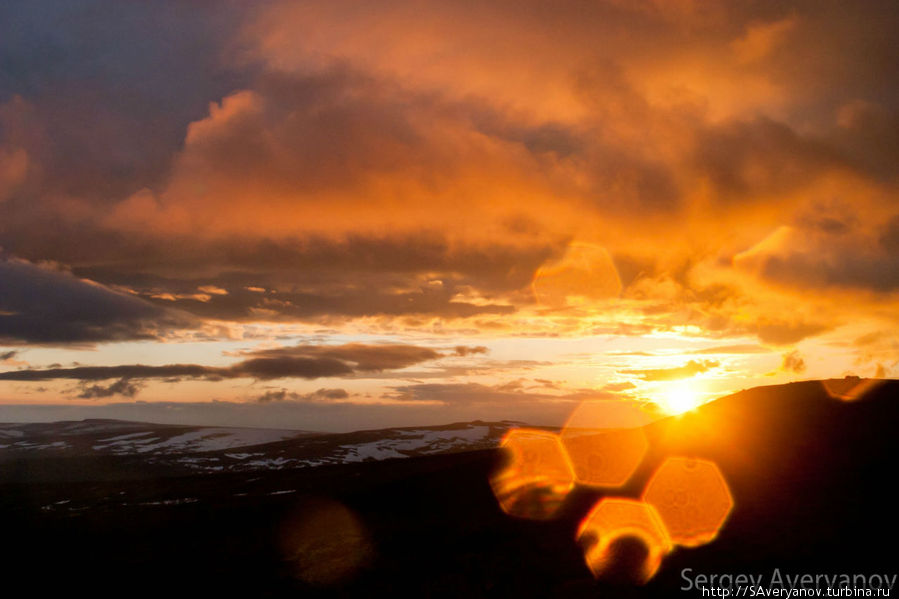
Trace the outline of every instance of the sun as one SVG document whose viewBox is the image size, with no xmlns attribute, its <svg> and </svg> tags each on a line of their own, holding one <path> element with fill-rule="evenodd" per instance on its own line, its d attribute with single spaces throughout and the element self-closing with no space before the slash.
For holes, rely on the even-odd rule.
<svg viewBox="0 0 899 599">
<path fill-rule="evenodd" d="M 676 415 L 684 413 L 697 407 L 702 403 L 701 399 L 695 389 L 687 385 L 679 384 L 673 385 L 662 391 L 660 398 L 657 402 L 662 409 L 667 413 L 671 415 Z"/>
</svg>

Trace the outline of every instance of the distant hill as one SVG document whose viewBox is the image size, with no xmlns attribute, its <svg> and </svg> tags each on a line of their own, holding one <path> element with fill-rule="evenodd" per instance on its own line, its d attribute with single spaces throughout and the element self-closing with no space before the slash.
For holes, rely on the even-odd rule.
<svg viewBox="0 0 899 599">
<path fill-rule="evenodd" d="M 111 420 L 87 419 L 52 423 L 0 424 L 0 467 L 0 481 L 7 479 L 23 469 L 8 467 L 13 464 L 30 463 L 27 473 L 31 480 L 51 480 L 75 476 L 90 477 L 92 469 L 102 478 L 136 475 L 170 476 L 184 474 L 290 469 L 495 448 L 505 431 L 517 424 L 512 422 L 475 422 L 412 428 L 395 428 L 344 433 L 316 433 L 301 431 L 251 428 L 182 426 Z M 95 463 L 108 468 L 118 466 L 115 471 L 102 473 L 90 466 Z M 65 468 L 61 466 L 80 462 L 85 467 Z"/>
</svg>

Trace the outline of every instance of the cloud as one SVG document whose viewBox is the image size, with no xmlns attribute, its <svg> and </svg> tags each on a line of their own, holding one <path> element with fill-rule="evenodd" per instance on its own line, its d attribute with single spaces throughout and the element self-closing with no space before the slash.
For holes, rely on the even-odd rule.
<svg viewBox="0 0 899 599">
<path fill-rule="evenodd" d="M 322 388 L 310 393 L 302 393 L 294 392 L 283 388 L 278 390 L 269 390 L 256 398 L 257 402 L 288 401 L 304 402 L 315 401 L 332 401 L 345 399 L 349 398 L 349 394 L 345 389 L 337 388 Z"/>
<path fill-rule="evenodd" d="M 99 312 L 89 302 L 36 304 L 32 311 L 0 307 L 0 338 L 33 343 L 93 342 L 156 338 L 200 320 L 442 328 L 449 319 L 471 330 L 504 332 L 524 325 L 531 334 L 582 334 L 611 327 L 586 321 L 606 315 L 620 335 L 690 328 L 706 338 L 754 334 L 764 343 L 788 344 L 839 326 L 847 290 L 855 294 L 849 318 L 881 313 L 878 303 L 895 291 L 897 157 L 896 16 L 885 2 L 679 3 L 600 1 L 591 3 L 487 2 L 474 6 L 400 0 L 370 12 L 348 2 L 191 4 L 152 9 L 95 1 L 38 8 L 19 0 L 0 7 L 0 149 L 0 246 L 33 264 L 54 260 L 110 290 Z M 592 244 L 604 257 L 571 272 L 602 272 L 580 287 L 582 302 L 534 302 L 543 274 L 579 244 Z M 818 208 L 827 198 L 839 198 L 858 213 L 853 223 Z M 580 278 L 571 275 L 551 297 L 570 298 Z M 781 227 L 792 229 L 777 244 L 762 241 Z M 772 316 L 787 305 L 790 317 Z"/>
<path fill-rule="evenodd" d="M 126 378 L 122 378 L 117 381 L 109 385 L 105 386 L 96 384 L 92 385 L 81 383 L 79 386 L 78 398 L 85 399 L 106 398 L 118 395 L 126 397 L 134 397 L 141 390 L 141 385 Z"/>
<path fill-rule="evenodd" d="M 240 375 L 232 372 L 225 368 L 210 367 L 193 364 L 174 364 L 159 366 L 135 365 L 103 366 L 79 366 L 67 368 L 24 369 L 0 373 L 0 380 L 23 381 L 38 381 L 60 379 L 68 379 L 84 381 L 97 381 L 117 378 L 121 379 L 180 378 L 205 378 L 211 380 L 219 380 L 223 378 L 235 378 Z M 318 376 L 315 372 L 315 366 L 319 366 L 319 370 L 324 371 L 326 367 L 312 363 L 309 369 L 311 375 Z M 350 371 L 339 364 L 341 374 Z"/>
<path fill-rule="evenodd" d="M 624 370 L 620 372 L 624 374 L 634 375 L 646 381 L 669 381 L 692 377 L 698 374 L 706 372 L 720 365 L 719 362 L 712 360 L 689 360 L 684 366 L 658 369 Z"/>
<path fill-rule="evenodd" d="M 754 344 L 738 344 L 736 345 L 716 346 L 692 351 L 693 354 L 748 354 L 769 353 L 771 350 L 762 346 Z"/>
<path fill-rule="evenodd" d="M 817 322 L 807 322 L 801 319 L 793 320 L 783 320 L 762 315 L 746 328 L 756 333 L 762 342 L 774 345 L 787 345 L 799 342 L 803 339 L 826 331 L 834 327 L 833 325 Z"/>
<path fill-rule="evenodd" d="M 783 361 L 781 366 L 781 370 L 798 374 L 804 372 L 806 369 L 806 365 L 804 360 L 797 349 L 783 355 Z"/>
<path fill-rule="evenodd" d="M 20 109 L 14 123 L 4 122 L 0 135 L 28 153 L 30 174 L 21 192 L 33 197 L 17 198 L 10 208 L 14 217 L 35 195 L 96 197 L 101 204 L 116 196 L 129 194 L 162 178 L 187 124 L 201 116 L 207 107 L 207 94 L 222 95 L 246 82 L 246 70 L 233 68 L 223 57 L 223 49 L 233 41 L 247 11 L 236 2 L 221 3 L 215 10 L 187 3 L 156 7 L 135 4 L 126 7 L 112 0 L 93 0 L 75 5 L 57 1 L 39 6 L 26 0 L 11 0 L 0 7 L 0 63 L 5 65 L 0 76 L 0 105 L 12 97 L 27 110 L 27 116 Z M 38 204 L 31 209 L 43 212 Z"/>
<path fill-rule="evenodd" d="M 318 346 L 304 345 L 292 347 L 248 351 L 248 355 L 256 356 L 255 360 L 270 360 L 308 358 L 327 360 L 334 360 L 355 365 L 353 370 L 361 372 L 376 372 L 384 370 L 400 369 L 423 362 L 433 360 L 442 355 L 436 351 L 429 348 L 403 344 L 387 344 L 371 345 L 359 343 L 351 343 L 338 346 Z"/>
<path fill-rule="evenodd" d="M 799 221 L 796 225 L 781 227 L 759 243 L 734 258 L 735 265 L 763 279 L 784 287 L 823 289 L 830 288 L 858 290 L 886 293 L 899 289 L 899 253 L 895 252 L 899 237 L 899 217 L 893 216 L 885 222 L 870 222 L 864 225 L 856 220 L 825 219 Z"/>
<path fill-rule="evenodd" d="M 185 314 L 161 308 L 134 296 L 117 292 L 48 265 L 39 265 L 18 259 L 0 256 L 0 339 L 10 342 L 25 343 L 86 343 L 159 338 L 170 330 L 193 326 L 197 322 Z"/>
<path fill-rule="evenodd" d="M 453 353 L 458 356 L 463 357 L 480 354 L 485 354 L 489 353 L 489 349 L 484 346 L 457 346 L 453 348 Z"/>
<path fill-rule="evenodd" d="M 203 318 L 230 320 L 318 321 L 329 318 L 355 318 L 378 315 L 386 316 L 425 315 L 454 319 L 482 315 L 507 315 L 517 310 L 507 295 L 525 287 L 542 261 L 553 254 L 553 246 L 542 243 L 529 247 L 506 247 L 495 245 L 453 247 L 445 236 L 418 233 L 410 236 L 373 238 L 353 236 L 340 240 L 316 238 L 273 241 L 247 240 L 234 247 L 234 240 L 208 242 L 183 240 L 169 242 L 169 249 L 179 257 L 177 261 L 160 262 L 152 260 L 153 250 L 145 251 L 142 245 L 121 249 L 122 262 L 138 261 L 128 269 L 103 267 L 75 267 L 77 274 L 120 287 L 158 305 L 177 308 Z M 228 292 L 198 296 L 197 289 L 211 286 Z M 198 264 L 217 273 L 211 276 L 193 277 Z M 97 261 L 101 256 L 89 255 L 84 260 Z"/>
<path fill-rule="evenodd" d="M 328 377 L 340 377 L 398 369 L 439 358 L 442 354 L 428 348 L 399 344 L 370 345 L 355 343 L 336 346 L 319 346 L 307 345 L 285 348 L 259 350 L 244 353 L 247 358 L 227 367 L 216 367 L 193 364 L 94 366 L 80 366 L 65 368 L 29 369 L 0 372 L 0 380 L 19 381 L 38 381 L 60 379 L 72 379 L 82 381 L 97 381 L 118 378 L 119 382 L 108 388 L 128 389 L 134 380 L 183 378 L 213 380 L 244 378 L 267 380 L 286 378 L 314 379 Z M 104 390 L 94 387 L 91 392 L 96 396 Z"/>
</svg>

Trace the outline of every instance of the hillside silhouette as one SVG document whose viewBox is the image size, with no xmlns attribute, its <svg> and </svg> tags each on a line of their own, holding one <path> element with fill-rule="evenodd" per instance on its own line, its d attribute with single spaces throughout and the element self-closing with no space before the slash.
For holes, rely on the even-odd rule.
<svg viewBox="0 0 899 599">
<path fill-rule="evenodd" d="M 659 464 L 672 455 L 703 458 L 717 463 L 733 495 L 734 508 L 715 541 L 697 548 L 678 548 L 666 557 L 655 577 L 644 586 L 634 585 L 626 571 L 645 557 L 645 548 L 625 538 L 617 547 L 619 574 L 595 581 L 574 538 L 579 523 L 603 492 L 579 487 L 569 495 L 555 520 L 533 521 L 511 517 L 501 511 L 488 481 L 506 459 L 497 448 L 303 468 L 193 474 L 147 463 L 146 476 L 113 476 L 122 470 L 108 465 L 122 456 L 77 457 L 64 477 L 55 479 L 36 466 L 37 478 L 28 479 L 28 460 L 3 460 L 3 469 L 17 474 L 0 478 L 0 526 L 4 532 L 3 564 L 42 592 L 89 589 L 94 596 L 120 595 L 135 589 L 160 592 L 247 593 L 253 596 L 368 596 L 385 594 L 448 597 L 493 597 L 702 596 L 696 591 L 681 591 L 684 568 L 695 574 L 843 573 L 895 574 L 899 529 L 893 480 L 899 446 L 899 381 L 883 381 L 852 401 L 839 400 L 820 380 L 747 390 L 718 400 L 689 413 L 657 421 L 646 428 L 650 449 L 626 486 L 607 494 L 637 497 Z M 62 460 L 53 471 L 67 468 Z"/>
</svg>

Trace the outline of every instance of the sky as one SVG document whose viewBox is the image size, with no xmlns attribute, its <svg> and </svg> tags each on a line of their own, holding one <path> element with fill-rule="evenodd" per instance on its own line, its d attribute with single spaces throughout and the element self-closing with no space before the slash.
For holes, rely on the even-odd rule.
<svg viewBox="0 0 899 599">
<path fill-rule="evenodd" d="M 99 418 L 338 431 L 483 419 L 560 425 L 581 402 L 634 400 L 664 409 L 671 398 L 711 399 L 740 389 L 804 379 L 899 376 L 899 65 L 899 7 L 895 2 L 678 0 L 301 2 L 10 0 L 0 4 L 0 422 Z"/>
</svg>

